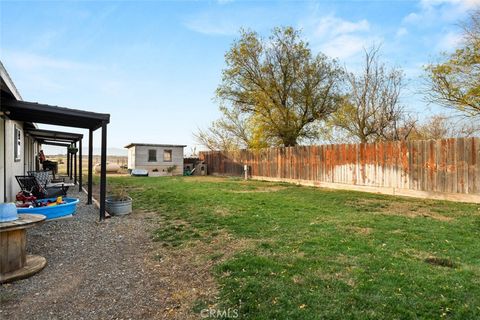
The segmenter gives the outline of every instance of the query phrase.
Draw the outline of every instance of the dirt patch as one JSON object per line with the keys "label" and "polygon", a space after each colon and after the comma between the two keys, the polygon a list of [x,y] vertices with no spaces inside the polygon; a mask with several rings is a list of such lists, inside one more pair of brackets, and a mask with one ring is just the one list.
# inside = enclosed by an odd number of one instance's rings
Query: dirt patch
{"label": "dirt patch", "polygon": [[411,248],[409,249],[405,249],[401,250],[401,251],[409,256],[414,257],[414,258],[424,262],[435,266],[439,266],[451,268],[455,268],[459,265],[451,259],[449,258],[443,258],[437,257],[429,252]]}
{"label": "dirt patch", "polygon": [[411,248],[407,248],[409,249],[403,249],[400,251],[408,256],[410,256],[420,260],[424,260],[433,255],[429,252],[415,249]]}
{"label": "dirt patch", "polygon": [[410,203],[406,202],[402,202],[392,201],[386,209],[382,213],[407,216],[407,217],[414,218],[420,217],[429,218],[440,221],[448,222],[454,219],[451,217],[445,216],[438,213],[432,211],[429,207],[425,206],[414,206]]}
{"label": "dirt patch", "polygon": [[273,186],[269,187],[262,187],[254,189],[246,190],[234,190],[230,192],[234,193],[262,193],[275,192],[287,189],[287,187],[283,186]]}
{"label": "dirt patch", "polygon": [[455,268],[456,266],[456,265],[451,259],[434,257],[429,257],[424,260],[427,263],[432,265],[446,267],[451,268]]}
{"label": "dirt patch", "polygon": [[163,311],[164,318],[181,319],[197,319],[199,314],[193,314],[192,310],[199,301],[204,302],[208,302],[210,308],[216,307],[210,303],[215,300],[218,293],[218,288],[217,283],[212,273],[212,268],[216,265],[230,258],[236,253],[253,247],[254,242],[242,239],[234,239],[225,232],[222,231],[208,242],[199,240],[187,242],[184,246],[173,248],[167,248],[159,244],[155,247],[154,252],[156,262],[152,266],[156,268],[158,276],[173,289],[171,294],[167,300],[167,304]]}
{"label": "dirt patch", "polygon": [[356,257],[340,254],[336,256],[331,258],[332,265],[337,265],[338,267],[336,271],[329,270],[325,270],[319,269],[314,271],[314,274],[320,278],[327,281],[331,281],[333,280],[340,281],[346,284],[351,287],[355,287],[356,282],[352,275],[357,267],[356,264]]}
{"label": "dirt patch", "polygon": [[185,177],[183,178],[184,182],[213,182],[217,183],[222,182],[230,182],[231,178],[219,176],[188,176],[190,177]]}
{"label": "dirt patch", "polygon": [[335,281],[340,281],[346,284],[351,287],[355,287],[356,283],[356,281],[351,277],[354,267],[349,266],[344,269],[344,270],[336,272],[326,272],[322,270],[318,270],[314,272],[315,276],[323,280],[330,281],[337,280]]}
{"label": "dirt patch", "polygon": [[357,208],[358,211],[365,211],[370,212],[373,214],[380,214],[402,216],[410,218],[428,218],[440,221],[447,222],[452,221],[454,218],[442,215],[436,212],[432,211],[430,207],[417,205],[410,202],[400,201],[390,201],[375,199],[355,199],[357,200],[347,202],[348,205]]}
{"label": "dirt patch", "polygon": [[351,226],[353,227],[347,227],[347,231],[353,232],[354,233],[363,235],[367,235],[371,234],[373,229],[368,227],[357,227]]}
{"label": "dirt patch", "polygon": [[229,209],[222,207],[218,207],[214,209],[214,213],[217,215],[222,216],[229,216],[231,213]]}
{"label": "dirt patch", "polygon": [[163,317],[162,310],[167,304],[172,288],[157,276],[152,265],[151,250],[153,244],[150,238],[152,216],[137,212],[125,217],[114,217],[99,224],[98,219],[98,209],[92,205],[85,205],[86,198],[83,193],[75,194],[72,190],[71,195],[80,198],[76,215],[72,218],[48,222],[29,230],[27,234],[27,251],[32,254],[38,254],[47,258],[47,265],[45,269],[30,278],[0,286],[0,295],[2,299],[0,306],[0,319],[131,319],[154,319]]}
{"label": "dirt patch", "polygon": [[[198,319],[200,315],[193,310],[199,301],[210,307],[214,306],[218,292],[218,286],[212,272],[214,266],[230,258],[238,252],[255,246],[257,241],[233,238],[226,232],[221,230],[196,238],[189,231],[199,232],[186,222],[178,220],[168,220],[157,213],[136,211],[128,216],[111,218],[102,223],[98,223],[98,209],[84,204],[86,200],[85,194],[80,194],[79,213],[73,218],[46,223],[28,231],[28,253],[44,255],[49,263],[42,272],[28,279],[0,286],[0,318],[11,319],[169,319]],[[161,225],[166,227],[161,241],[154,241],[156,232]],[[178,246],[164,244],[179,241]]]}

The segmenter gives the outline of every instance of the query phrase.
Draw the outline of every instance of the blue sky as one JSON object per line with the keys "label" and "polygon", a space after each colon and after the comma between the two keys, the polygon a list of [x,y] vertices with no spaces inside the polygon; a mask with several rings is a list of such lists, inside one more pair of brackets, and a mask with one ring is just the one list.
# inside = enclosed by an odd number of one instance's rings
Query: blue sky
{"label": "blue sky", "polygon": [[[437,60],[440,52],[453,50],[460,40],[458,22],[466,17],[468,10],[480,5],[480,0],[364,1],[224,1],[70,1],[36,2],[0,1],[0,58],[9,72],[24,100],[107,113],[111,114],[108,136],[109,148],[121,148],[130,142],[142,142],[188,144],[187,153],[196,144],[192,135],[199,127],[204,128],[219,116],[218,106],[212,99],[219,83],[224,62],[224,54],[238,35],[239,27],[250,28],[266,36],[274,26],[290,25],[301,29],[314,52],[322,51],[352,70],[359,69],[363,47],[382,44],[383,57],[389,64],[403,68],[409,83],[402,100],[406,106],[421,117],[430,112],[442,111],[435,107],[426,105],[419,94],[423,64]],[[55,128],[75,132],[83,131],[71,128]]]}

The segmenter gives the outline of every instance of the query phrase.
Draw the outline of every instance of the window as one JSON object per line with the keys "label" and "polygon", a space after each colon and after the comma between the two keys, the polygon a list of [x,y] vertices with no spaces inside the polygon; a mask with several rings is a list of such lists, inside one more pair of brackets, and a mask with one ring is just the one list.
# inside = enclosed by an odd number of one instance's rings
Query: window
{"label": "window", "polygon": [[164,162],[171,162],[172,160],[172,150],[164,150],[163,159]]}
{"label": "window", "polygon": [[157,160],[157,150],[153,149],[149,149],[148,152],[148,162],[156,162]]}
{"label": "window", "polygon": [[14,125],[14,161],[17,162],[21,160],[21,144],[22,146],[21,139],[21,132],[17,125]]}

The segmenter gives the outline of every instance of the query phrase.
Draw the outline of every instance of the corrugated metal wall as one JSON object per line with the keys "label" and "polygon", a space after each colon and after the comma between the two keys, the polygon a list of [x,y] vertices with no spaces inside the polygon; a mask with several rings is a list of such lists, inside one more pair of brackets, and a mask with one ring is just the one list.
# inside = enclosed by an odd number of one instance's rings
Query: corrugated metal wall
{"label": "corrugated metal wall", "polygon": [[458,138],[437,140],[398,142],[387,142],[368,144],[347,144],[272,148],[255,151],[246,150],[230,153],[216,151],[200,152],[200,158],[207,163],[209,173],[214,174],[239,176],[243,174],[243,165],[248,164],[251,176],[295,180],[304,180],[364,186],[394,188],[437,192],[471,194],[480,194],[480,138]]}

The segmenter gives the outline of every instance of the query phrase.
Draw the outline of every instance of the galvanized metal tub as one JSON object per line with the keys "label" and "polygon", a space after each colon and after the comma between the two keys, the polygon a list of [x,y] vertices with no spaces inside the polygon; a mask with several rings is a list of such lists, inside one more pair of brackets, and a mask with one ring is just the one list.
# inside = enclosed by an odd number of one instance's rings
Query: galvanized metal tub
{"label": "galvanized metal tub", "polygon": [[106,211],[110,214],[116,216],[126,215],[132,212],[132,198],[130,197],[129,196],[127,200],[117,200],[117,198],[113,196],[107,196],[106,199]]}

